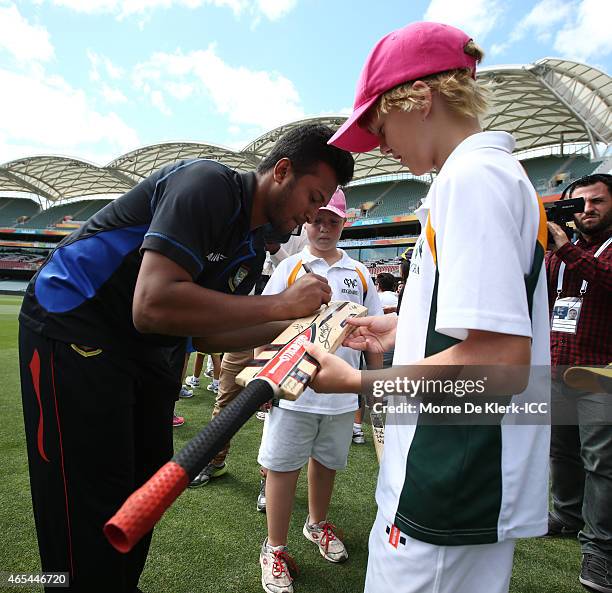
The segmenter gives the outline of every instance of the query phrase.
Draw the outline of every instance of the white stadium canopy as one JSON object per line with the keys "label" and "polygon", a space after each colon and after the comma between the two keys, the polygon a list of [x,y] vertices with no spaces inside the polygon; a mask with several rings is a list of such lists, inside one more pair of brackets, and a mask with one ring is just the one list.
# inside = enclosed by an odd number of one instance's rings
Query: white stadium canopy
{"label": "white stadium canopy", "polygon": [[[598,144],[612,145],[612,78],[607,74],[586,64],[553,58],[545,58],[532,64],[500,66],[484,68],[478,74],[477,80],[490,89],[492,97],[490,110],[483,123],[485,129],[503,130],[513,134],[519,151],[563,144],[586,143],[590,145],[593,155],[599,157]],[[77,159],[53,156],[36,156],[0,164],[0,190],[33,193],[51,202],[78,197],[123,193],[161,166],[185,158],[206,158],[219,161],[237,170],[252,171],[283,133],[306,122],[319,122],[336,128],[346,120],[344,116],[325,116],[288,123],[266,133],[238,151],[211,144],[184,142],[163,143],[137,149],[121,156],[102,167]],[[370,152],[356,155],[355,179],[406,172],[397,161],[382,156],[378,149]]]}

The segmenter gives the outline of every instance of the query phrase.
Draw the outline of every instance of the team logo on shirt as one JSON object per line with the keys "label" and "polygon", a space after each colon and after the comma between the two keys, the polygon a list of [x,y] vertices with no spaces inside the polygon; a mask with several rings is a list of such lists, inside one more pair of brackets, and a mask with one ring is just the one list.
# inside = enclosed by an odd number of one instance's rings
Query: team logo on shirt
{"label": "team logo on shirt", "polygon": [[230,277],[229,281],[229,285],[232,292],[236,290],[237,286],[246,278],[249,272],[249,268],[245,266],[241,266],[236,272],[233,277]]}
{"label": "team logo on shirt", "polygon": [[345,278],[343,282],[346,287],[341,290],[341,294],[359,295],[359,291],[357,289],[358,284],[357,279],[349,278]]}

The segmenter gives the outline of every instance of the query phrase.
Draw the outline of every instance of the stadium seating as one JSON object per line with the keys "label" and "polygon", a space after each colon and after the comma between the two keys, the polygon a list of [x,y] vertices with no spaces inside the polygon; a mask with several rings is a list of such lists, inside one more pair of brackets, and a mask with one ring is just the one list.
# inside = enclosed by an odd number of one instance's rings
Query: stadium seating
{"label": "stadium seating", "polygon": [[17,223],[17,219],[22,216],[26,216],[31,217],[40,212],[40,205],[33,201],[34,200],[18,198],[0,197],[0,227],[14,227]]}
{"label": "stadium seating", "polygon": [[567,158],[556,155],[540,157],[520,161],[527,172],[527,174],[535,188],[540,194],[549,193],[551,189],[549,183],[553,175],[561,170]]}
{"label": "stadium seating", "polygon": [[368,212],[368,216],[376,217],[393,216],[412,213],[419,204],[420,200],[426,195],[429,187],[423,183],[409,180],[405,181],[379,183],[368,185],[359,185],[346,188],[345,192],[347,200],[347,209],[358,208],[365,202],[371,202],[376,205]]}
{"label": "stadium seating", "polygon": [[33,217],[26,223],[22,226],[29,228],[38,228],[42,229],[54,226],[62,221],[64,217],[69,216],[76,221],[84,221],[89,218],[104,206],[108,204],[111,200],[85,200],[52,207],[44,211]]}
{"label": "stadium seating", "polygon": [[381,194],[393,184],[387,183],[379,183],[381,184],[362,185],[352,186],[344,189],[347,203],[347,209],[354,208],[359,209],[362,204],[368,202],[375,202]]}
{"label": "stadium seating", "polygon": [[569,167],[570,178],[569,182],[573,181],[579,178],[592,173],[598,165],[600,163],[591,161],[585,156],[578,156],[574,160],[570,162]]}
{"label": "stadium seating", "polygon": [[83,221],[87,220],[96,213],[112,201],[113,200],[91,200],[88,206],[78,212],[78,214],[73,217],[74,220]]}
{"label": "stadium seating", "polygon": [[424,183],[409,181],[395,184],[383,197],[380,204],[370,214],[377,217],[396,216],[413,213],[427,193],[429,186]]}
{"label": "stadium seating", "polygon": [[543,157],[539,157],[521,161],[529,177],[537,191],[542,195],[554,193],[559,193],[573,181],[585,175],[592,173],[599,163],[593,162],[587,157],[583,155],[564,156],[554,155]]}

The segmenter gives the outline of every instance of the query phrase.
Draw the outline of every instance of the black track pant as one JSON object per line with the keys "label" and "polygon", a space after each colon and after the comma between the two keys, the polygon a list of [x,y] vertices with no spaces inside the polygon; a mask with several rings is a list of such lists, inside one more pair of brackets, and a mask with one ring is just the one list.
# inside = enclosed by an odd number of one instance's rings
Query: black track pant
{"label": "black track pant", "polygon": [[104,537],[102,527],[126,498],[172,456],[172,418],[174,402],[179,391],[184,349],[153,364],[115,355],[105,351],[85,351],[73,345],[45,338],[21,325],[19,338],[21,385],[32,497],[36,528],[43,571],[64,571],[70,573],[71,591],[86,592],[131,593],[137,590],[138,581],[145,563],[151,538],[151,532],[127,555],[114,550]]}

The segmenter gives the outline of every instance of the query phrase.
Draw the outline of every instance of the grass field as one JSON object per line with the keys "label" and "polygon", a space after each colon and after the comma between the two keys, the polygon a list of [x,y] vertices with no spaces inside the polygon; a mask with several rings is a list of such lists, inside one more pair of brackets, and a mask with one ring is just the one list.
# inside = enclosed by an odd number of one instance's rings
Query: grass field
{"label": "grass field", "polygon": [[[257,593],[261,591],[258,557],[260,545],[266,534],[265,515],[255,512],[259,481],[256,459],[263,423],[253,418],[236,436],[229,459],[229,473],[208,486],[185,492],[164,516],[156,529],[147,564],[139,584],[145,593]],[[296,593],[357,593],[363,589],[367,552],[368,533],[375,515],[374,491],[378,466],[369,432],[366,446],[352,446],[347,470],[338,474],[330,515],[332,521],[343,528],[350,557],[348,562],[340,566],[327,563],[300,533],[307,511],[305,475],[300,478],[290,533],[290,550],[302,572],[295,583]],[[13,297],[0,296],[0,441],[2,482],[0,504],[0,571],[29,572],[40,570],[31,506],[19,388],[17,349],[17,317],[20,301]],[[511,588],[512,593],[575,593],[583,591],[577,580],[581,554],[577,542],[538,539],[518,542]],[[180,400],[176,410],[186,418],[186,425],[175,430],[175,448],[179,448],[209,420],[214,396],[202,385],[191,400]],[[83,385],[83,397],[87,397],[87,385]]]}

